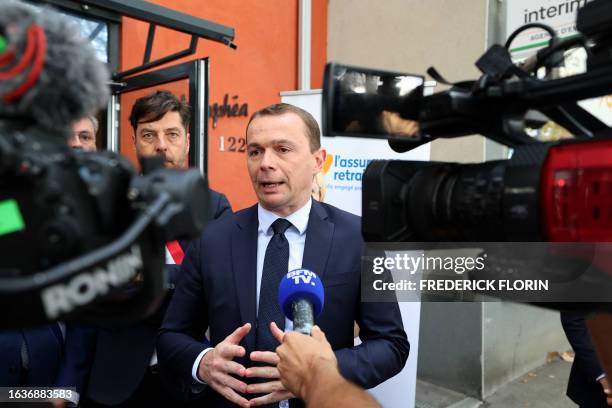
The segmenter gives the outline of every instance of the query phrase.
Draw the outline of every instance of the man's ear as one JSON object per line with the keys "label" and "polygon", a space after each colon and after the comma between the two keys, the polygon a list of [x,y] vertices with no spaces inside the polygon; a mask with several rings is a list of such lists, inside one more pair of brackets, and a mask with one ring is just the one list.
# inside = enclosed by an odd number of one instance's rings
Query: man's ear
{"label": "man's ear", "polygon": [[321,171],[322,171],[323,165],[325,161],[326,155],[326,150],[322,148],[321,148],[316,152],[315,153],[315,162],[316,166],[315,170],[315,174]]}
{"label": "man's ear", "polygon": [[188,131],[186,134],[186,139],[187,137],[186,141],[187,153],[189,153],[190,147],[190,134]]}

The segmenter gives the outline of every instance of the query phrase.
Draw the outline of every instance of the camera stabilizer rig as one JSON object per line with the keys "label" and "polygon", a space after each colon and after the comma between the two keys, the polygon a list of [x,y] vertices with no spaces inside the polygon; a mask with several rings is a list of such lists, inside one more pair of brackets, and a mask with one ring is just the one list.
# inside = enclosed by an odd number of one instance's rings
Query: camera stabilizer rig
{"label": "camera stabilizer rig", "polygon": [[0,320],[5,327],[42,323],[55,320],[73,320],[105,324],[138,319],[155,310],[165,293],[166,279],[162,269],[164,264],[164,242],[174,239],[198,237],[206,222],[208,195],[205,181],[195,168],[186,172],[164,169],[160,159],[143,159],[146,175],[137,175],[132,165],[122,156],[110,152],[94,153],[72,151],[33,129],[1,126],[0,135],[0,214],[3,219],[0,234]]}
{"label": "camera stabilizer rig", "polygon": [[122,324],[141,318],[154,310],[165,294],[164,243],[169,240],[198,238],[207,220],[208,194],[207,183],[197,170],[179,171],[162,168],[161,159],[150,158],[142,161],[143,176],[124,158],[112,152],[93,153],[72,151],[65,145],[72,123],[104,107],[108,99],[109,74],[106,66],[98,61],[92,47],[65,18],[52,10],[36,8],[14,0],[3,0],[0,5],[0,326],[4,328],[34,325],[57,320],[102,324]]}

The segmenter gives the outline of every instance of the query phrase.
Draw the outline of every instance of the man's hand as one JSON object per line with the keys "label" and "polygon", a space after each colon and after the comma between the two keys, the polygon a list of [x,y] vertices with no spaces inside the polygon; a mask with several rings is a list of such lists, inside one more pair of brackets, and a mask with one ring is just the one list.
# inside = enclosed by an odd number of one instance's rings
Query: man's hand
{"label": "man's hand", "polygon": [[606,396],[606,401],[608,406],[612,406],[612,390],[610,387],[610,385],[607,377],[603,377],[603,378],[599,380],[600,383],[603,389],[603,391]]}
{"label": "man's hand", "polygon": [[277,348],[276,352],[279,357],[278,369],[280,373],[280,378],[283,385],[287,389],[300,398],[304,399],[307,393],[309,382],[314,374],[319,370],[338,372],[336,358],[331,346],[328,342],[325,335],[318,326],[314,326],[311,332],[311,337],[295,332],[286,333],[282,339],[282,344]]}
{"label": "man's hand", "polygon": [[[294,397],[292,393],[288,392],[280,381],[280,375],[277,366],[279,362],[279,358],[276,353],[268,351],[255,351],[250,354],[251,361],[258,363],[270,364],[267,366],[251,367],[246,370],[245,376],[249,378],[265,378],[271,380],[264,383],[250,384],[247,388],[247,393],[266,394],[250,400],[250,406],[258,406],[289,399]],[[273,321],[270,325],[270,329],[274,337],[281,343],[284,334]]]}
{"label": "man's hand", "polygon": [[396,112],[392,112],[383,110],[381,114],[381,121],[383,129],[390,134],[410,137],[414,137],[418,134],[419,128],[418,122],[412,120],[404,119]]}
{"label": "man's hand", "polygon": [[246,408],[250,406],[249,401],[239,395],[236,391],[243,393],[247,391],[247,384],[231,376],[230,373],[240,377],[245,377],[245,367],[238,363],[232,360],[236,357],[241,357],[245,355],[245,348],[239,345],[240,341],[247,335],[251,328],[250,322],[238,328],[204,356],[200,361],[198,369],[198,376],[212,388],[228,400],[242,407]]}
{"label": "man's hand", "polygon": [[67,401],[63,399],[59,399],[52,399],[51,402],[53,406],[53,408],[66,408],[67,406]]}

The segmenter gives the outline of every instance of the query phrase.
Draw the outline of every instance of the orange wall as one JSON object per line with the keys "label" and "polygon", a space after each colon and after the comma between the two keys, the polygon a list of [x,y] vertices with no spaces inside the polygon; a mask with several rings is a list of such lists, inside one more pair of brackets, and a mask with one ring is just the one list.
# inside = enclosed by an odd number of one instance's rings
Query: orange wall
{"label": "orange wall", "polygon": [[[182,0],[148,0],[154,3],[234,28],[237,51],[218,43],[200,39],[196,55],[171,63],[175,64],[198,58],[209,57],[210,74],[209,93],[209,105],[216,103],[222,104],[224,95],[229,94],[230,102],[235,94],[239,104],[248,103],[248,115],[262,107],[280,101],[279,91],[295,90],[297,85],[298,19],[298,0],[292,0]],[[209,183],[211,187],[226,194],[234,210],[249,206],[256,202],[247,173],[245,152],[229,152],[229,137],[244,138],[248,117],[230,118],[218,118],[218,126],[214,129],[209,118]],[[313,0],[313,9],[312,86],[320,87],[326,55],[327,0]],[[148,30],[148,24],[124,17],[122,27],[121,66],[123,70],[139,65],[142,61]],[[153,59],[188,48],[190,36],[158,27],[152,54]],[[134,97],[122,97],[121,129],[122,151],[129,152],[132,134],[127,118]],[[225,138],[225,152],[219,151],[221,137]]]}
{"label": "orange wall", "polygon": [[312,0],[311,55],[311,89],[318,89],[322,88],[324,69],[327,58],[327,18],[328,8],[327,6],[328,0]]}

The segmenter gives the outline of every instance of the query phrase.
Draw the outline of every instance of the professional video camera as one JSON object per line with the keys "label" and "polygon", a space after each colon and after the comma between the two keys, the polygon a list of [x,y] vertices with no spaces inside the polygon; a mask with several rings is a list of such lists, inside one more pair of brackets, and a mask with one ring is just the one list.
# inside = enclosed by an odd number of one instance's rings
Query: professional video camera
{"label": "professional video camera", "polygon": [[[406,151],[439,137],[454,137],[478,133],[511,148],[513,152],[511,159],[472,164],[407,161],[372,161],[363,175],[362,230],[365,240],[373,242],[483,241],[612,242],[612,131],[607,125],[581,107],[576,101],[612,93],[612,1],[596,0],[579,9],[577,20],[579,35],[565,40],[558,39],[552,29],[539,23],[525,25],[510,36],[505,47],[494,45],[475,63],[483,74],[478,80],[454,84],[446,91],[424,96],[423,77],[333,64],[327,65],[323,96],[323,132],[328,135],[386,138],[395,151]],[[547,30],[552,36],[549,45],[520,65],[515,65],[510,58],[509,45],[519,32],[535,27]],[[554,78],[556,67],[563,62],[565,50],[578,47],[585,49],[589,60],[586,72],[566,78]],[[541,142],[528,129],[548,121],[555,122],[574,135],[569,139]],[[431,67],[428,72],[436,81],[449,84]]]}
{"label": "professional video camera", "polygon": [[181,238],[196,238],[204,227],[207,212],[208,192],[206,183],[197,170],[179,171],[163,169],[161,159],[143,159],[143,175],[139,175],[126,159],[115,153],[89,153],[70,150],[65,144],[73,122],[103,107],[108,99],[108,73],[105,66],[96,59],[95,52],[67,19],[48,9],[39,9],[11,0],[0,3],[0,186],[0,327],[24,326],[59,320],[102,323],[135,320],[154,310],[164,291],[164,242]]}

